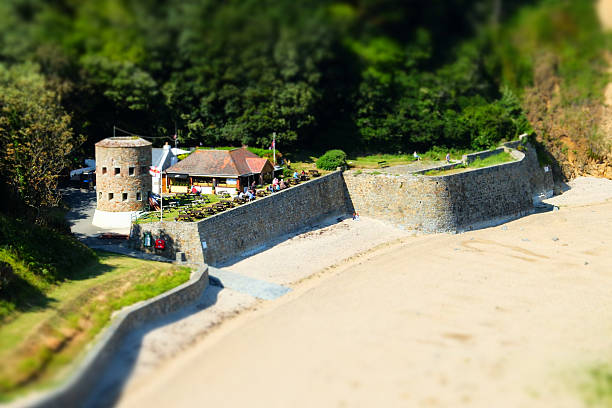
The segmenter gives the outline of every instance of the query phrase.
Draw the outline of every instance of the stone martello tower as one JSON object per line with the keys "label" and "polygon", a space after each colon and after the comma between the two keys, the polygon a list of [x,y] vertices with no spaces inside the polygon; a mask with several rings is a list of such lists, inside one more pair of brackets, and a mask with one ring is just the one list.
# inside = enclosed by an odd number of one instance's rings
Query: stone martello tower
{"label": "stone martello tower", "polygon": [[142,210],[147,202],[151,187],[152,179],[149,173],[152,157],[152,150],[151,143],[139,137],[109,137],[95,144],[96,171],[96,191],[97,205],[92,224],[104,228],[130,228],[132,214]]}

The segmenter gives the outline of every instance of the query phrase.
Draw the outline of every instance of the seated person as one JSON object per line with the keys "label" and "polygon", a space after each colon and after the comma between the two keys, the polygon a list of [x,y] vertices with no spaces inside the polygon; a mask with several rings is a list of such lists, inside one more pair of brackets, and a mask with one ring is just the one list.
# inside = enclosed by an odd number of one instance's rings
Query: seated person
{"label": "seated person", "polygon": [[274,186],[274,190],[276,191],[280,191],[280,186],[281,185],[277,184]]}
{"label": "seated person", "polygon": [[284,189],[288,187],[287,186],[284,181],[284,180],[281,179],[280,184],[280,189]]}
{"label": "seated person", "polygon": [[298,179],[299,177],[298,172],[296,171],[294,171],[293,176],[294,179]]}

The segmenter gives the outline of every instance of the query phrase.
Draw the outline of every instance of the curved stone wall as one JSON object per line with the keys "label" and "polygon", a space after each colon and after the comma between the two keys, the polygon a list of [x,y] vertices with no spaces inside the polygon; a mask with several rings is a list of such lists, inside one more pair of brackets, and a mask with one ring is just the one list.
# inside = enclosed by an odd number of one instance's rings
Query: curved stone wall
{"label": "curved stone wall", "polygon": [[149,168],[151,164],[151,143],[139,138],[125,137],[106,138],[95,145],[96,167],[96,182],[97,210],[109,212],[129,212],[142,210],[148,198],[148,194],[151,190],[151,177],[149,173]]}
{"label": "curved stone wall", "polygon": [[[539,167],[534,151],[527,155],[517,150],[510,150],[516,161],[453,174],[437,176],[428,176],[421,174],[401,176],[397,175],[362,173],[351,171],[345,172],[344,179],[354,208],[362,215],[385,220],[403,228],[431,232],[452,232],[463,231],[500,223],[533,212],[533,197],[542,186],[536,186],[534,172],[545,172]],[[454,166],[446,165],[442,169]],[[547,182],[552,185],[552,178]]]}

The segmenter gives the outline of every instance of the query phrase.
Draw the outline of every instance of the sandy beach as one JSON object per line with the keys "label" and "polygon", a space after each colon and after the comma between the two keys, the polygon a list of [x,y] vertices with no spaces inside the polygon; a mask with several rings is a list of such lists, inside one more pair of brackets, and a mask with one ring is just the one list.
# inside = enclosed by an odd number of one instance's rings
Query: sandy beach
{"label": "sandy beach", "polygon": [[[403,232],[386,243],[293,284],[293,291],[219,325],[194,346],[159,365],[155,371],[125,389],[118,406],[269,406],[367,406],[574,407],[585,406],[581,389],[590,368],[612,360],[612,296],[612,257],[609,227],[612,223],[612,180],[584,178],[570,182],[570,190],[548,201],[560,209],[536,214],[496,227],[455,235],[432,235],[412,236]],[[253,271],[265,262],[253,256]],[[281,250],[289,244],[268,249]]]}

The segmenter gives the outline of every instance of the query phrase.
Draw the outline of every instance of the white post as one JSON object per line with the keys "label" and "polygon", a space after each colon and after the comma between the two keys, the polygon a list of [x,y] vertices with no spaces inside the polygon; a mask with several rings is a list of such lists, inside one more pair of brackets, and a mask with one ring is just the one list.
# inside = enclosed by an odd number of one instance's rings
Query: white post
{"label": "white post", "polygon": [[276,162],[275,147],[275,140],[276,132],[273,132],[273,156],[274,166],[276,166]]}
{"label": "white post", "polygon": [[160,169],[159,178],[160,200],[160,222],[163,221],[163,199],[162,180],[162,174]]}

